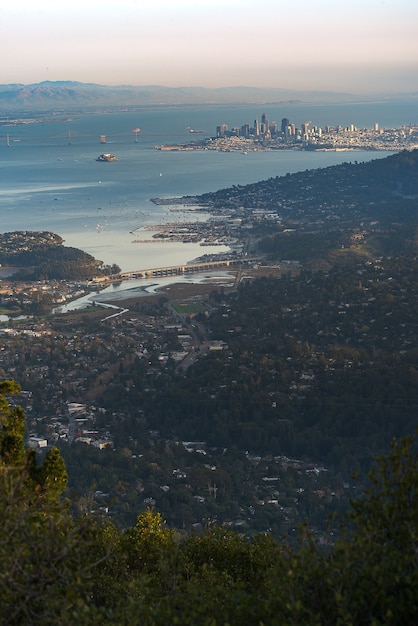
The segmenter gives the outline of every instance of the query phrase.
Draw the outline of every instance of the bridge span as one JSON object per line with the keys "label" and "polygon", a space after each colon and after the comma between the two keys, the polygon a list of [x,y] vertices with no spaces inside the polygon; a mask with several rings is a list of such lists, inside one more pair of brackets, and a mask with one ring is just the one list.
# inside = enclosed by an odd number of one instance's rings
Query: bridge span
{"label": "bridge span", "polygon": [[219,260],[188,264],[182,264],[171,266],[138,270],[120,273],[120,278],[124,279],[137,278],[152,278],[164,276],[185,275],[216,269],[224,269],[230,267],[237,267],[259,262],[259,259],[255,257],[243,257],[243,258]]}

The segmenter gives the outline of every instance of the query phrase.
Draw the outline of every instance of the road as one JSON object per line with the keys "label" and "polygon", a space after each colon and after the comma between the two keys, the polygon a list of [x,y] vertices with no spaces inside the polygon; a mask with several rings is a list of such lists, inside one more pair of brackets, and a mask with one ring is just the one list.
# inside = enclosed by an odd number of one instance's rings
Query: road
{"label": "road", "polygon": [[206,326],[195,321],[191,323],[188,315],[186,314],[179,313],[171,303],[167,303],[166,306],[173,316],[183,325],[187,327],[192,338],[193,342],[192,348],[182,361],[177,365],[176,370],[179,373],[184,373],[196,360],[199,356],[208,352],[209,347],[209,343]]}

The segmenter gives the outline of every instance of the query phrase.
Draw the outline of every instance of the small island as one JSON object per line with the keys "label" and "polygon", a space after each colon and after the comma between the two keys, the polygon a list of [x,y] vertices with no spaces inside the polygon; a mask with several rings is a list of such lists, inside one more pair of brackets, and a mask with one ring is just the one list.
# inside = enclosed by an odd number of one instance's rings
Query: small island
{"label": "small island", "polygon": [[119,160],[117,159],[119,158],[115,156],[110,154],[111,153],[103,153],[97,157],[96,161],[103,162],[111,162]]}

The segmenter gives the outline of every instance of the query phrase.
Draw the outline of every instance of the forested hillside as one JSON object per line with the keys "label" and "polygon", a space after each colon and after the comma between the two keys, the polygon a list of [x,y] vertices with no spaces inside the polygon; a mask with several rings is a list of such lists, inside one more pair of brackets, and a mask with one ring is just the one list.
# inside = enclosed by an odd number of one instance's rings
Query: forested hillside
{"label": "forested hillside", "polygon": [[66,483],[66,472],[59,451],[54,447],[39,465],[33,450],[24,449],[24,413],[17,407],[11,408],[6,399],[20,390],[11,380],[0,384],[0,520],[3,532],[0,537],[0,623],[5,626],[32,625],[53,625],[143,624],[149,626],[176,624],[256,626],[282,624],[296,625],[343,624],[414,624],[418,615],[417,586],[418,460],[412,437],[393,444],[391,454],[380,460],[363,497],[353,502],[351,514],[341,523],[340,535],[332,545],[320,546],[307,528],[301,529],[299,545],[295,549],[264,534],[251,540],[223,528],[208,526],[201,535],[187,535],[169,529],[160,515],[148,510],[138,516],[134,525],[120,532],[111,521],[96,519],[89,515],[75,518],[60,497]]}
{"label": "forested hillside", "polygon": [[292,224],[309,230],[329,229],[366,225],[376,221],[383,226],[395,223],[416,223],[418,215],[418,149],[410,151],[404,151],[382,159],[376,159],[365,163],[349,162],[335,166],[301,172],[273,178],[247,185],[239,185],[198,196],[193,199],[196,203],[214,210],[264,208],[277,212],[288,225]]}
{"label": "forested hillside", "polygon": [[46,280],[50,279],[65,280],[72,280],[89,279],[99,275],[107,275],[113,273],[118,273],[119,269],[116,265],[110,266],[103,266],[102,262],[81,250],[71,247],[66,247],[62,238],[56,234],[44,231],[17,231],[0,234],[0,265],[17,268],[11,277],[14,281],[25,280]]}
{"label": "forested hillside", "polygon": [[202,316],[201,321],[209,328],[210,339],[223,342],[223,349],[211,352],[181,376],[168,370],[154,382],[144,378],[144,364],[139,363],[120,375],[120,381],[130,381],[130,392],[121,397],[114,385],[103,396],[115,410],[119,401],[128,412],[140,405],[150,427],[159,430],[163,436],[206,441],[212,446],[237,448],[259,454],[283,454],[323,463],[347,476],[356,469],[368,467],[373,454],[383,452],[391,439],[414,431],[416,420],[418,368],[416,344],[416,311],[418,304],[418,267],[414,259],[396,258],[349,267],[337,266],[326,272],[303,271],[297,276],[284,275],[281,279],[266,278],[243,282],[237,292],[228,296],[218,294],[218,300],[209,317]]}

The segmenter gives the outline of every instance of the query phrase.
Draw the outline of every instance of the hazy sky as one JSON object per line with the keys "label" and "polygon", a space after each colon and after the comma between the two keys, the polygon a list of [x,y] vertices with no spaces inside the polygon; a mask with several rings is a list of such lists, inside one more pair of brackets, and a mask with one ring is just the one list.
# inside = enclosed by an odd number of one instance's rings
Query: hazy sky
{"label": "hazy sky", "polygon": [[237,85],[345,91],[361,93],[418,91],[418,0],[70,0],[0,0],[0,83],[30,83],[45,80],[75,80],[113,85],[117,84],[182,86],[195,85],[211,87]]}

